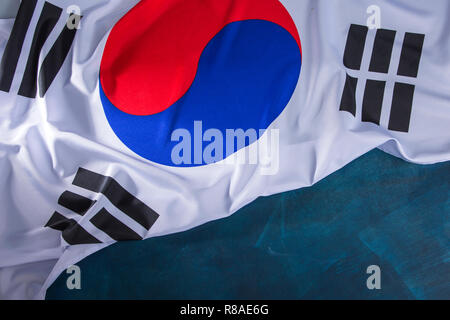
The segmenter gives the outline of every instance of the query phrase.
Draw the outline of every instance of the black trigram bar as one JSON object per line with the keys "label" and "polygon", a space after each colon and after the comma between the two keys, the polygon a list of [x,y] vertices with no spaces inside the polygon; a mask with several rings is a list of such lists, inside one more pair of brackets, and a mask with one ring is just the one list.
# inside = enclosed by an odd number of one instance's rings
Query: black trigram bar
{"label": "black trigram bar", "polygon": [[404,132],[408,132],[410,123],[415,86],[413,85],[402,83],[395,83],[394,90],[393,98],[390,116],[389,125],[389,130]]}
{"label": "black trigram bar", "polygon": [[89,233],[83,228],[73,219],[69,219],[57,212],[55,212],[47,223],[45,227],[49,227],[58,231],[62,231],[62,236],[67,243],[71,245],[85,244],[89,244],[102,243],[100,241]]}
{"label": "black trigram bar", "polygon": [[346,78],[346,80],[340,106],[340,110],[349,112],[354,116],[356,116],[356,91],[358,80],[359,79],[351,77],[347,73]]}
{"label": "black trigram bar", "polygon": [[388,73],[392,54],[396,31],[383,29],[378,29],[376,33],[369,70],[369,71],[383,73]]}
{"label": "black trigram bar", "polygon": [[413,77],[417,77],[418,73],[419,66],[422,53],[425,36],[424,34],[406,33],[404,39],[398,70],[397,74],[403,76]]}
{"label": "black trigram bar", "polygon": [[19,91],[19,95],[31,98],[35,98],[37,89],[37,78],[39,58],[40,53],[43,46],[48,37],[55,26],[62,12],[62,9],[52,4],[45,2],[44,6],[37,24],[32,43],[26,67],[25,71]]}
{"label": "black trigram bar", "polygon": [[[70,50],[76,34],[77,30],[76,28],[70,29],[66,25],[44,60],[39,73],[39,79],[40,97],[43,97],[52,83],[62,66]],[[72,19],[77,18],[81,19],[83,17],[72,14],[69,18],[69,22],[71,18]]]}
{"label": "black trigram bar", "polygon": [[148,230],[149,230],[159,217],[157,213],[127,191],[115,180],[113,178],[104,176],[80,167],[74,179],[73,185],[95,192],[103,194],[113,205]]}
{"label": "black trigram bar", "polygon": [[14,24],[14,25],[3,55],[0,66],[0,90],[7,92],[10,91],[11,86],[17,66],[20,55],[23,45],[25,37],[37,3],[37,0],[25,0],[21,2]]}
{"label": "black trigram bar", "polygon": [[366,39],[368,31],[368,27],[359,25],[352,24],[349,31],[346,44],[344,56],[344,64],[347,68],[355,70],[360,70],[361,66]]}
{"label": "black trigram bar", "polygon": [[103,231],[113,239],[117,241],[138,240],[142,240],[142,237],[135,232],[119,220],[109,213],[106,209],[102,208],[101,210],[90,219],[91,223],[99,229]]}
{"label": "black trigram bar", "polygon": [[371,122],[379,125],[381,116],[382,107],[386,82],[384,81],[371,80],[367,80],[364,94],[362,112],[362,122]]}
{"label": "black trigram bar", "polygon": [[80,195],[74,193],[69,191],[65,191],[60,197],[58,200],[58,204],[82,216],[94,205],[95,201]]}

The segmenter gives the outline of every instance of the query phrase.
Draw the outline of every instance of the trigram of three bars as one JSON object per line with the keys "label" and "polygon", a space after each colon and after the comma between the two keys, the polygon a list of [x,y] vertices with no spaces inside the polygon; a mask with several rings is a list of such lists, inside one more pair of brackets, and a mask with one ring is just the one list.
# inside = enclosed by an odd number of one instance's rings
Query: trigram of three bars
{"label": "trigram of three bars", "polygon": [[[43,61],[39,70],[39,58],[42,48],[56,25],[62,13],[63,9],[48,2],[45,2],[36,25],[25,69],[18,93],[22,97],[35,98],[37,93],[37,84],[39,81],[39,93],[42,98],[51,85],[56,76],[59,72],[72,46],[77,29],[76,27],[70,29],[66,24]],[[10,92],[12,84],[28,30],[37,5],[37,0],[23,0],[19,8],[13,27],[12,31],[5,48],[0,65],[0,90],[6,92]],[[69,15],[68,22],[74,19],[81,19],[82,17],[73,13]]]}
{"label": "trigram of three bars", "polygon": [[[388,127],[390,131],[409,132],[415,86],[411,84],[395,81]],[[417,78],[425,36],[424,34],[406,32],[403,41],[402,49],[397,71],[397,76]],[[396,35],[396,30],[377,29],[376,33],[369,67],[369,71],[381,74],[388,74]],[[381,114],[386,85],[386,81],[367,79],[362,104],[362,121],[380,125]],[[344,54],[344,66],[349,69],[360,71],[368,32],[368,26],[352,24],[350,27]],[[345,84],[340,106],[340,110],[349,112],[356,117],[356,91],[359,78],[351,77],[347,72]]]}

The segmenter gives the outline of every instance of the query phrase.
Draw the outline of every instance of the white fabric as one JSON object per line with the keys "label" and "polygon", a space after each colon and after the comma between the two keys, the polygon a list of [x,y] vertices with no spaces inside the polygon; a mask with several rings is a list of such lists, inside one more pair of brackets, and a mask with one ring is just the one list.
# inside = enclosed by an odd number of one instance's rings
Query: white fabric
{"label": "white fabric", "polygon": [[[94,252],[110,244],[67,246],[60,233],[44,226],[56,208],[59,195],[69,188],[79,167],[113,177],[130,192],[159,213],[160,217],[147,234],[146,238],[187,230],[209,221],[228,216],[258,197],[309,186],[329,175],[370,150],[379,147],[385,151],[414,163],[428,164],[450,160],[450,21],[450,2],[446,0],[419,1],[397,0],[386,1],[368,0],[281,0],[297,24],[302,44],[303,60],[299,83],[288,106],[269,128],[280,128],[280,171],[275,175],[261,175],[255,165],[224,166],[220,163],[196,168],[174,168],[155,164],[133,153],[116,137],[105,117],[99,95],[99,67],[108,33],[114,25],[139,0],[50,0],[63,9],[75,3],[83,10],[82,28],[77,33],[72,50],[57,77],[44,98],[30,99],[16,95],[22,77],[15,77],[10,93],[0,92],[0,267],[0,298],[45,298],[45,291],[63,270]],[[383,109],[381,126],[360,122],[360,107],[356,119],[348,113],[338,111],[347,72],[342,61],[349,27],[351,23],[365,25],[367,18],[366,9],[374,3],[381,8],[382,27],[400,32],[414,32],[427,34],[416,87],[410,132],[406,134],[387,130],[388,107]],[[4,49],[14,20],[2,20],[0,24],[0,55]],[[32,35],[28,32],[16,74],[23,74]],[[43,58],[59,34],[53,31],[43,49]],[[395,42],[392,61],[399,61],[401,41]],[[365,50],[363,65],[368,66],[371,50]],[[68,16],[62,16],[55,30],[61,30]],[[31,28],[37,23],[39,9],[31,21]],[[367,43],[373,43],[374,33],[369,33]],[[357,97],[361,97],[363,86],[358,86]],[[368,74],[360,71],[359,76],[369,78]],[[389,74],[387,78],[393,80],[394,74]]]}
{"label": "white fabric", "polygon": [[18,8],[20,4],[20,0],[2,0],[0,3],[0,19],[12,18],[16,15]]}

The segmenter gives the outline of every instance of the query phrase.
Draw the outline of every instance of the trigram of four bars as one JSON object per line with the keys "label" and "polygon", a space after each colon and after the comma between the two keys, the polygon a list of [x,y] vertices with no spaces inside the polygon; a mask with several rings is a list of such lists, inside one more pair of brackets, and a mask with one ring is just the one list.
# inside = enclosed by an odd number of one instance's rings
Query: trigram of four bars
{"label": "trigram of four bars", "polygon": [[[134,196],[129,192],[113,178],[96,173],[83,168],[79,168],[74,179],[72,185],[105,198],[119,213],[114,214],[103,206],[95,206],[97,201],[83,195],[68,190],[63,192],[59,198],[57,203],[69,213],[63,214],[57,211],[55,211],[45,226],[62,232],[63,239],[70,245],[100,243],[105,242],[98,239],[102,234],[107,234],[103,238],[116,241],[135,240],[141,240],[154,224],[160,215]],[[86,216],[90,224],[94,226],[89,232],[86,228]],[[79,218],[68,218],[73,213]],[[86,215],[89,211],[92,214]]]}

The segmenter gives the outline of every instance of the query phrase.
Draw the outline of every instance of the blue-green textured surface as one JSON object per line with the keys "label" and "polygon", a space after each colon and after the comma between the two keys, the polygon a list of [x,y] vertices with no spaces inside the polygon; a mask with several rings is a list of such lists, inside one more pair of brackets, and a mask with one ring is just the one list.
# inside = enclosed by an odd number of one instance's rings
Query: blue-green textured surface
{"label": "blue-green textured surface", "polygon": [[[68,290],[66,285],[67,274],[62,274],[47,292],[47,299],[328,299],[450,299],[450,162],[426,166],[415,165],[374,150],[318,183],[312,187],[258,199],[229,218],[215,221],[186,232],[138,242],[117,243],[87,258],[78,264],[82,273],[82,290]],[[368,290],[366,286],[366,267],[374,264],[381,267],[381,290]]]}

